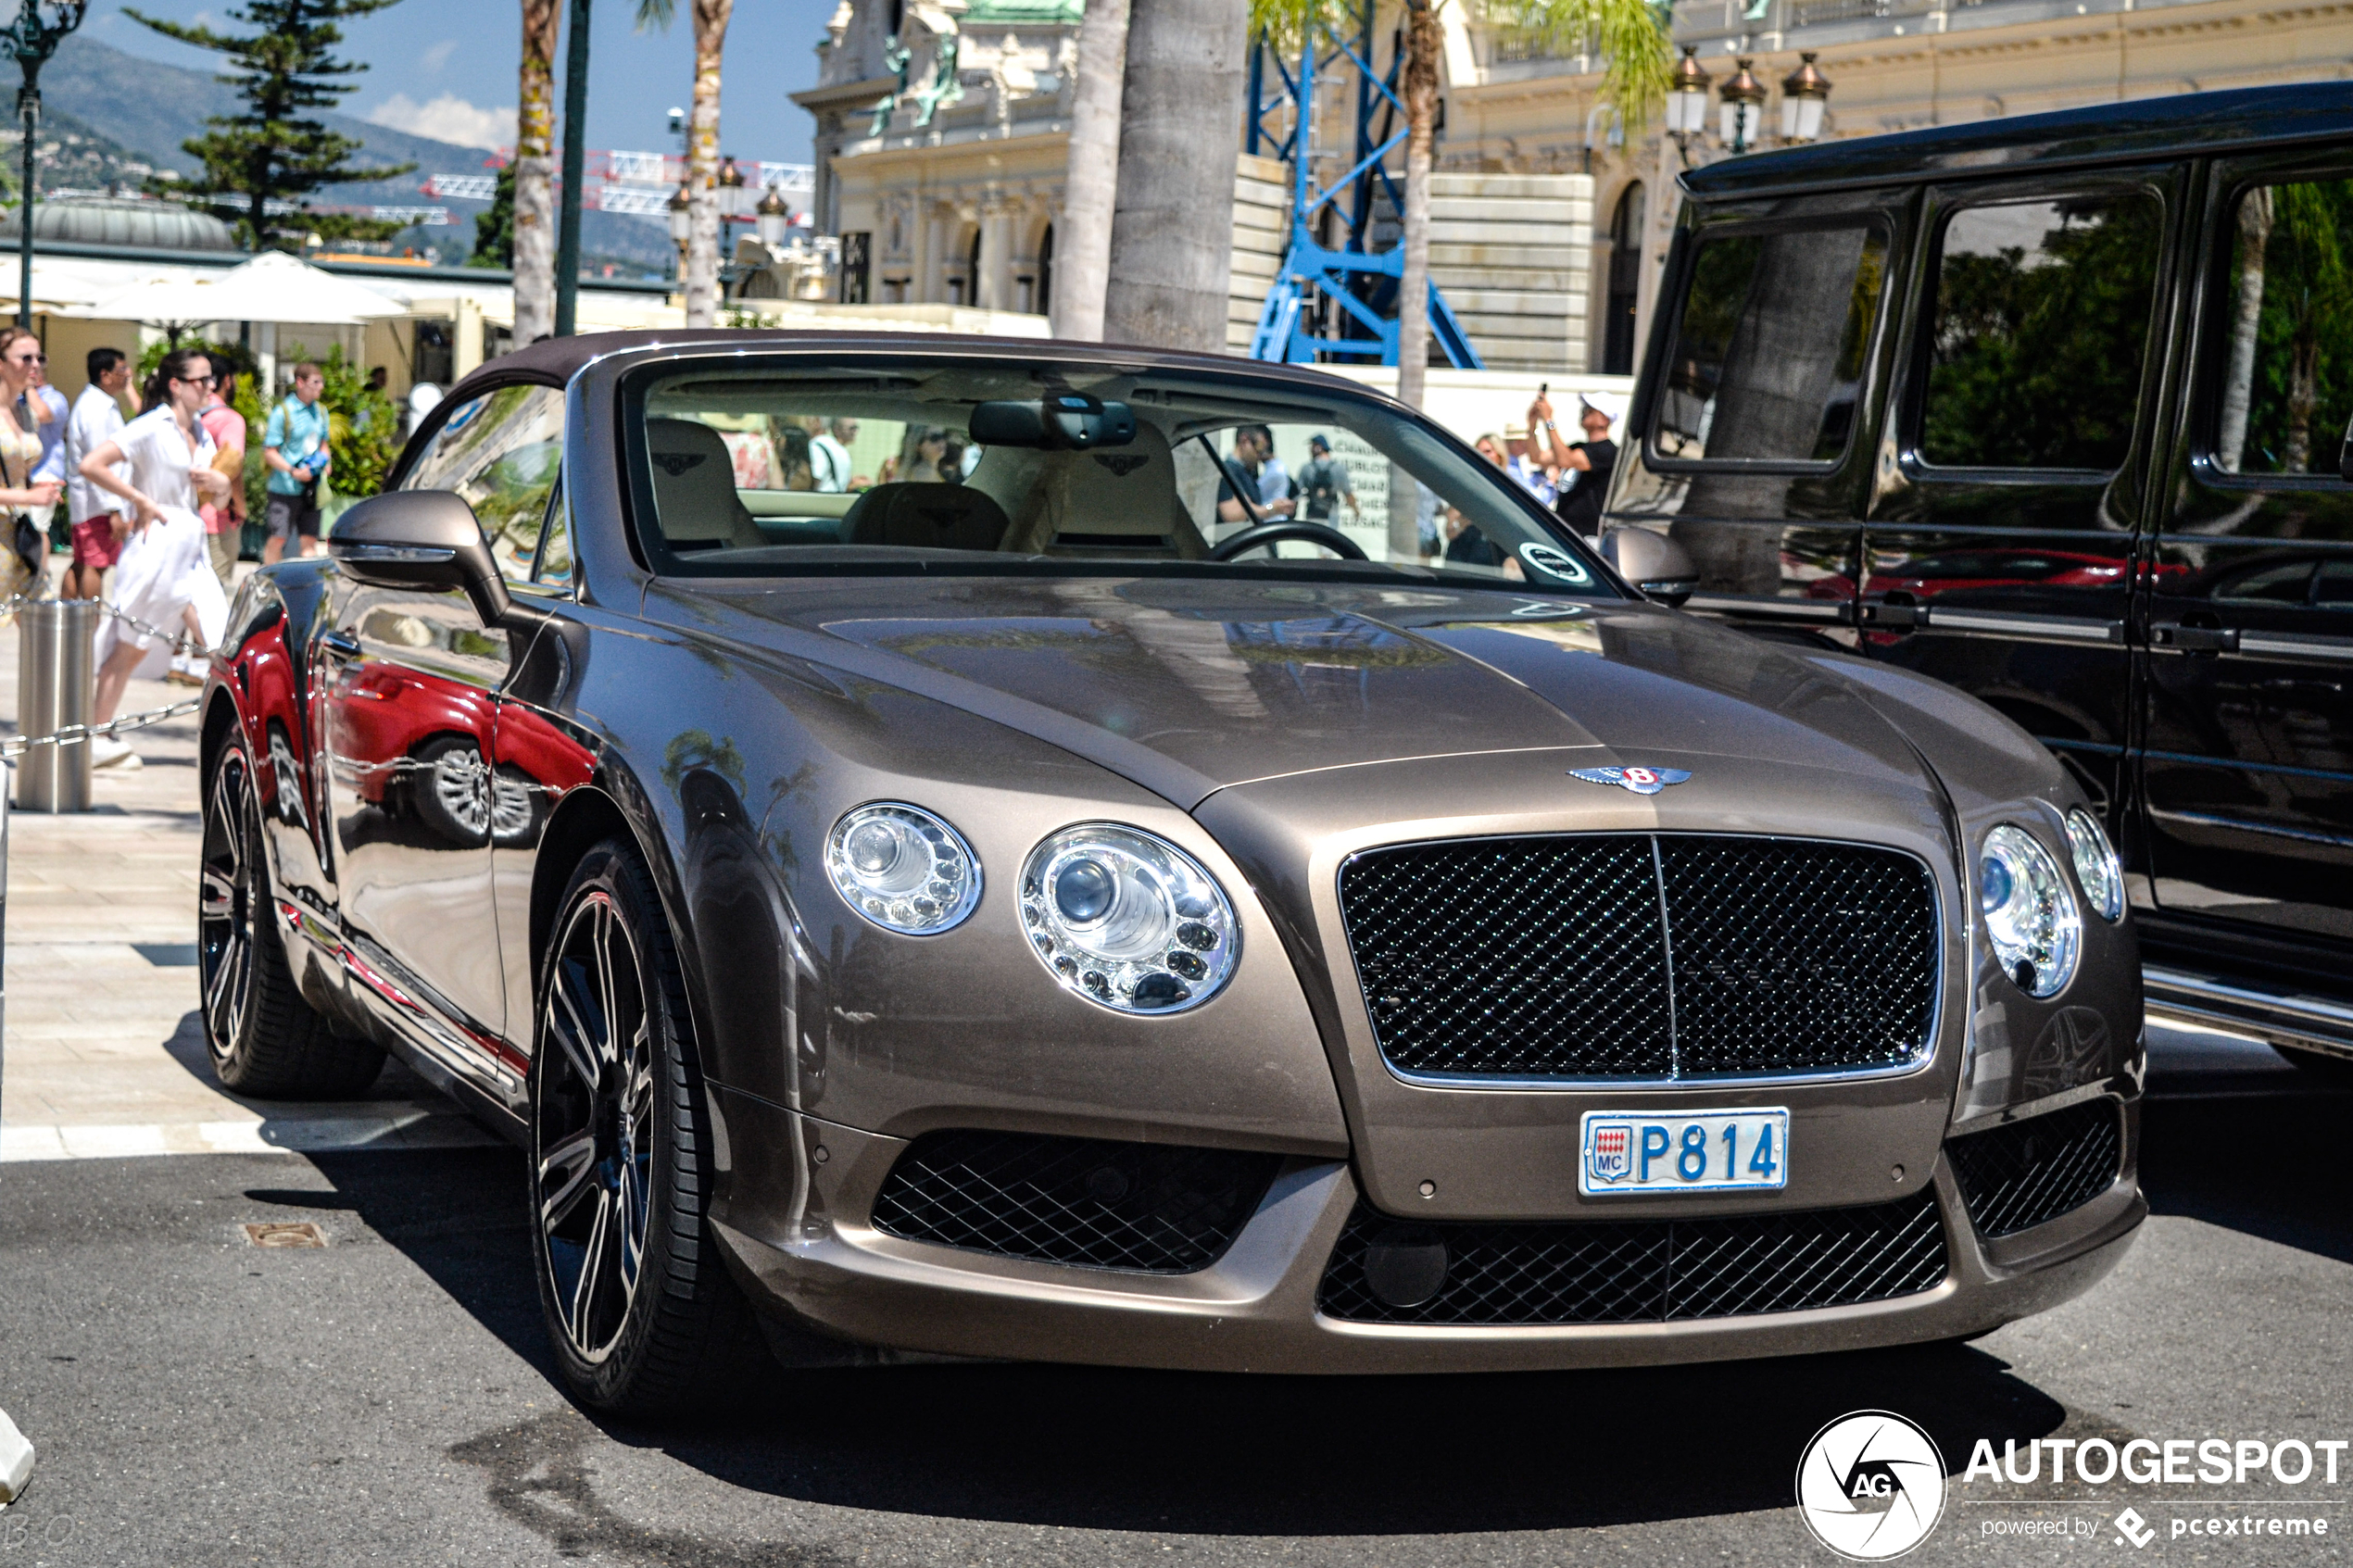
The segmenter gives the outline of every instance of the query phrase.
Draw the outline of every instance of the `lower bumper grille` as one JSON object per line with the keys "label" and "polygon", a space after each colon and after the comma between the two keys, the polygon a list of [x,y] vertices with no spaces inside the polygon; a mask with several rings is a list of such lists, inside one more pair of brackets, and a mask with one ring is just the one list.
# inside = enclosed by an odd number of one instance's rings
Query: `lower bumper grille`
{"label": "lower bumper grille", "polygon": [[1925,1291],[1944,1278],[1947,1256],[1933,1198],[1919,1197],[1872,1207],[1673,1221],[1427,1224],[1396,1221],[1360,1204],[1352,1216],[1320,1284],[1318,1308],[1327,1316],[1350,1322],[1477,1326],[1639,1323],[1730,1317],[1874,1302]]}
{"label": "lower bumper grille", "polygon": [[1204,1269],[1223,1253],[1265,1195],[1281,1157],[1271,1154],[969,1130],[929,1133],[914,1141],[895,1164],[875,1200],[874,1224],[887,1235],[965,1249],[1077,1266],[1170,1274]]}
{"label": "lower bumper grille", "polygon": [[2069,1108],[1949,1140],[1946,1151],[1974,1227],[1989,1239],[2015,1234],[2080,1208],[2108,1188],[2120,1173],[2122,1148],[2121,1108],[2114,1099],[2095,1098]]}

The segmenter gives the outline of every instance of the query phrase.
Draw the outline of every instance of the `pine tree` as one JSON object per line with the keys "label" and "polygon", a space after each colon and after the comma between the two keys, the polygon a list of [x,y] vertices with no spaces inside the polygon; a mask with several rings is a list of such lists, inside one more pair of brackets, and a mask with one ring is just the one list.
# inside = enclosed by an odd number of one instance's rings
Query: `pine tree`
{"label": "pine tree", "polygon": [[[369,69],[363,64],[339,59],[332,51],[344,41],[336,22],[382,11],[397,0],[250,0],[227,15],[257,31],[241,36],[158,19],[126,6],[127,16],[166,37],[228,56],[238,69],[219,79],[245,101],[243,113],[208,118],[209,132],[182,144],[202,164],[199,176],[174,188],[173,194],[195,200],[235,224],[248,248],[259,249],[277,232],[357,239],[387,239],[400,225],[308,210],[305,204],[320,188],[339,182],[387,179],[411,170],[415,164],[357,169],[349,162],[363,144],[333,132],[305,112],[332,107],[355,87],[338,80]],[[271,204],[290,204],[300,210],[271,215]]]}
{"label": "pine tree", "polygon": [[492,205],[475,218],[473,250],[466,265],[482,268],[505,269],[514,266],[514,215],[518,163],[510,160],[497,170]]}

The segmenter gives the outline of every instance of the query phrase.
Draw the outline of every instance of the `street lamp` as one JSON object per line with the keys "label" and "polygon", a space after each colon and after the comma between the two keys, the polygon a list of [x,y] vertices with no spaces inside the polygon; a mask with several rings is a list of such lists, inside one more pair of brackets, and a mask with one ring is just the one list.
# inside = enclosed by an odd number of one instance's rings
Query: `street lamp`
{"label": "street lamp", "polygon": [[1673,69],[1667,98],[1666,130],[1682,142],[1705,132],[1711,79],[1695,58],[1695,46],[1684,45],[1681,57]]}
{"label": "street lamp", "polygon": [[1828,99],[1832,84],[1816,67],[1817,53],[1804,52],[1798,68],[1783,80],[1780,124],[1782,141],[1793,143],[1809,143],[1820,137]]}
{"label": "street lamp", "polygon": [[[32,313],[33,223],[37,187],[36,151],[41,98],[37,83],[38,72],[60,44],[82,22],[88,0],[21,0],[20,13],[14,23],[0,32],[19,66],[23,78],[18,102],[23,134],[23,178],[20,214],[19,326],[31,328]],[[54,20],[44,20],[44,5]]]}
{"label": "street lamp", "polygon": [[758,205],[756,211],[757,234],[761,244],[772,248],[784,245],[790,223],[790,211],[775,186],[771,185]]}
{"label": "street lamp", "polygon": [[1719,136],[1729,152],[1737,155],[1751,150],[1762,134],[1762,107],[1768,91],[1750,70],[1754,59],[1743,57],[1736,60],[1736,71],[1718,91],[1721,102]]}
{"label": "street lamp", "polygon": [[724,222],[748,220],[746,178],[732,157],[725,157],[717,177],[718,207]]}

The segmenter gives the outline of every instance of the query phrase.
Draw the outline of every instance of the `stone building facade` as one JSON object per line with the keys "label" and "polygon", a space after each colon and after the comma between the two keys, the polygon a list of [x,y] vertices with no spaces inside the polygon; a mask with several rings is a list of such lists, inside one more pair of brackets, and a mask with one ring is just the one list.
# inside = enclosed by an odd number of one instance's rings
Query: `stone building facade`
{"label": "stone building facade", "polygon": [[[1077,25],[1085,0],[842,0],[821,44],[821,84],[794,97],[816,118],[818,228],[843,236],[843,297],[873,303],[944,303],[1042,312],[1051,298],[1053,222],[1061,199]],[[1853,136],[2204,89],[2339,78],[2353,72],[2353,4],[2296,0],[1676,0],[1673,29],[1719,84],[1743,57],[1759,79],[1775,85],[1810,51],[1833,85],[1824,134]],[[1601,95],[1598,59],[1546,50],[1484,22],[1475,0],[1443,6],[1445,119],[1438,164],[1441,175],[1567,177],[1478,187],[1530,206],[1508,215],[1485,205],[1477,210],[1543,234],[1554,265],[1528,269],[1523,248],[1490,243],[1494,267],[1440,278],[1482,354],[1500,366],[1618,372],[1632,369],[1676,216],[1675,176],[1681,166],[1728,156],[1708,138],[1680,148],[1652,127],[1630,133]],[[1235,284],[1228,341],[1245,346],[1289,229],[1283,166],[1244,155],[1238,163]],[[1400,0],[1378,0],[1376,62],[1386,68]],[[1766,105],[1767,146],[1780,116]]]}

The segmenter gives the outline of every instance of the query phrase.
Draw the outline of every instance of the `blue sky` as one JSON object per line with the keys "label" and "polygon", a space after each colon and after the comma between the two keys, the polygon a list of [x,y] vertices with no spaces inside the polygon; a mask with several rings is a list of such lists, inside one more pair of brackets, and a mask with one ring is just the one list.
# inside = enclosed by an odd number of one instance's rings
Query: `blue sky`
{"label": "blue sky", "polygon": [[[422,134],[473,144],[510,142],[520,47],[520,6],[515,0],[404,0],[373,17],[345,24],[346,57],[371,65],[344,106],[346,112]],[[807,162],[812,122],[786,95],[814,84],[818,66],[812,45],[822,38],[836,0],[737,0],[729,31],[722,123],[724,151],[740,157]],[[692,56],[689,4],[682,0],[669,31],[635,31],[635,0],[595,0],[587,140],[592,148],[665,149],[667,109],[686,104],[691,89]],[[120,14],[121,0],[95,0],[82,31],[113,48],[196,69],[218,69],[218,57],[165,40]],[[230,0],[149,0],[138,7],[152,15],[239,31],[226,17]]]}

